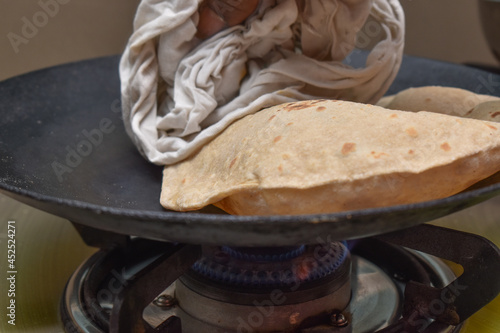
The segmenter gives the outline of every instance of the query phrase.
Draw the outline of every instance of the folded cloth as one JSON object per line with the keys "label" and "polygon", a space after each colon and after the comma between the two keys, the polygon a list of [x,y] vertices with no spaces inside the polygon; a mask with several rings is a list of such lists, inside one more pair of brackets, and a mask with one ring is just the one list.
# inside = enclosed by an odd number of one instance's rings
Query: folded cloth
{"label": "folded cloth", "polygon": [[[310,99],[342,99],[373,104],[385,93],[398,71],[402,57],[404,42],[404,14],[398,0],[262,0],[258,9],[244,24],[223,30],[205,41],[197,39],[198,8],[202,0],[141,0],[134,22],[134,31],[122,56],[120,66],[123,117],[126,130],[142,154],[151,162],[160,165],[170,165],[185,159],[216,136],[235,120],[264,108],[282,103]],[[357,37],[367,22],[371,23],[364,36],[375,40],[375,31],[382,35],[369,52],[365,66],[355,68],[348,65],[349,56],[355,48]]]}

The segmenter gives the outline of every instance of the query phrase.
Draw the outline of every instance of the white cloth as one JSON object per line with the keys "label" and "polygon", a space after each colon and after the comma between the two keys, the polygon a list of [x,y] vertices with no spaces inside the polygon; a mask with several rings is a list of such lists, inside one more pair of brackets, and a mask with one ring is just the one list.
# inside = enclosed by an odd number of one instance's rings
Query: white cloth
{"label": "white cloth", "polygon": [[[222,31],[207,40],[201,41],[196,38],[198,15],[197,9],[202,0],[142,0],[135,17],[133,33],[121,59],[120,74],[122,89],[122,105],[125,127],[141,153],[151,162],[161,165],[170,165],[186,158],[209,141],[235,120],[264,108],[286,102],[318,98],[343,99],[373,104],[384,94],[396,75],[402,58],[404,39],[404,14],[398,0],[262,0],[258,11],[248,19],[246,25],[236,26]],[[378,28],[385,36],[371,49],[364,68],[351,68],[344,59],[354,50],[357,35],[369,17],[376,23],[365,33],[365,37]]]}

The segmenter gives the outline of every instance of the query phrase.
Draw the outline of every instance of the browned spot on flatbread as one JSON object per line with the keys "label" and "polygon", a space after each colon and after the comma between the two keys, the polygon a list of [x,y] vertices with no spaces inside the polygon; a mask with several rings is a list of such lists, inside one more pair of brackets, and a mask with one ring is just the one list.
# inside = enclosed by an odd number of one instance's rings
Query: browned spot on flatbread
{"label": "browned spot on flatbread", "polygon": [[414,150],[410,149],[408,152],[408,154],[413,155],[414,154]]}
{"label": "browned spot on flatbread", "polygon": [[324,99],[318,99],[316,100],[312,100],[311,99],[310,104],[313,105],[327,101]]}
{"label": "browned spot on flatbread", "polygon": [[275,137],[273,141],[276,143],[282,139],[282,136],[279,136]]}
{"label": "browned spot on flatbread", "polygon": [[186,182],[186,178],[182,179],[182,184],[185,184]]}
{"label": "browned spot on flatbread", "polygon": [[283,168],[281,164],[278,166],[278,169],[281,173],[283,170]]}
{"label": "browned spot on flatbread", "polygon": [[491,117],[494,118],[498,116],[500,116],[500,111],[496,112],[495,112],[491,114]]}
{"label": "browned spot on flatbread", "polygon": [[373,158],[378,159],[384,156],[388,156],[388,154],[383,152],[378,152],[372,151],[371,154]]}
{"label": "browned spot on flatbread", "polygon": [[399,116],[396,114],[392,114],[388,117],[392,118],[396,118]]}
{"label": "browned spot on flatbread", "polygon": [[317,113],[318,112],[321,112],[326,110],[326,107],[322,106],[320,106],[316,108]]}
{"label": "browned spot on flatbread", "polygon": [[296,110],[300,110],[311,107],[325,100],[311,100],[309,101],[305,101],[295,102],[287,104],[283,107],[284,110],[288,112]]}
{"label": "browned spot on flatbread", "polygon": [[417,130],[413,127],[410,127],[405,130],[405,131],[409,136],[414,138],[418,136],[418,134]]}
{"label": "browned spot on flatbread", "polygon": [[497,130],[497,127],[493,126],[494,125],[487,124],[487,125],[490,129]]}
{"label": "browned spot on flatbread", "polygon": [[451,145],[450,147],[449,143],[445,142],[446,143],[442,143],[440,147],[441,149],[445,151],[450,151],[451,149]]}
{"label": "browned spot on flatbread", "polygon": [[341,153],[344,155],[346,155],[355,151],[356,149],[356,145],[355,143],[347,142],[348,143],[344,143],[343,148],[342,146]]}
{"label": "browned spot on flatbread", "polygon": [[276,117],[276,115],[273,115],[267,120],[270,121]]}
{"label": "browned spot on flatbread", "polygon": [[473,111],[475,109],[473,108],[471,109],[465,113],[466,116],[470,115]]}
{"label": "browned spot on flatbread", "polygon": [[284,106],[283,109],[284,110],[288,112],[296,110],[300,110],[308,107],[310,105],[306,105],[305,103],[294,102],[296,103],[291,103]]}
{"label": "browned spot on flatbread", "polygon": [[291,157],[287,154],[283,154],[282,156],[284,160],[285,158],[285,160],[290,158]]}
{"label": "browned spot on flatbread", "polygon": [[289,126],[290,126],[294,123],[292,122],[291,122],[286,125]]}
{"label": "browned spot on flatbread", "polygon": [[230,163],[229,168],[232,168],[237,160],[237,157],[235,157]]}

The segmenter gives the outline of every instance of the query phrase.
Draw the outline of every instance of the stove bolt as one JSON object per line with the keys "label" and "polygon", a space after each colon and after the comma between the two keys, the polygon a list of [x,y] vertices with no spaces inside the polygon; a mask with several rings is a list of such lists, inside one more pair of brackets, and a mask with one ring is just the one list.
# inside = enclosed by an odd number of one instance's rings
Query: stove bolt
{"label": "stove bolt", "polygon": [[156,306],[165,308],[169,308],[173,307],[176,303],[176,301],[174,297],[170,295],[165,294],[158,296],[153,302]]}
{"label": "stove bolt", "polygon": [[330,316],[330,321],[333,326],[338,327],[344,327],[348,325],[349,323],[348,319],[347,318],[342,312],[338,311],[334,311]]}

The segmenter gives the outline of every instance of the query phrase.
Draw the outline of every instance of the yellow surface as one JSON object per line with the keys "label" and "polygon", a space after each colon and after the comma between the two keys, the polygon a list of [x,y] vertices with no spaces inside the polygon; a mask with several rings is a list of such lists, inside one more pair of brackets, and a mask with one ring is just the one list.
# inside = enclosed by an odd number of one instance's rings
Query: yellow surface
{"label": "yellow surface", "polygon": [[[59,303],[65,284],[72,273],[94,250],[84,244],[70,223],[62,219],[21,204],[0,195],[0,272],[0,332],[47,333],[63,333],[59,318]],[[7,290],[9,289],[6,281],[7,269],[7,221],[15,221],[15,240],[16,250],[15,267],[17,271],[15,288],[16,314],[15,326],[9,324],[6,310],[9,300]]]}
{"label": "yellow surface", "polygon": [[[434,221],[433,224],[451,228],[480,235],[487,238],[500,247],[500,196],[486,202],[438,220]],[[474,315],[467,321],[463,332],[470,333],[500,333],[500,296],[497,296],[493,301]]]}
{"label": "yellow surface", "polygon": [[[45,333],[63,333],[58,314],[58,307],[65,283],[79,264],[96,250],[83,243],[70,223],[62,219],[26,206],[0,195],[0,274],[0,307],[1,311],[0,332]],[[434,222],[436,224],[482,235],[500,246],[500,197]],[[16,290],[16,326],[8,325],[6,318],[6,309],[8,300],[6,279],[7,263],[6,251],[7,247],[7,223],[10,219],[16,221],[16,267],[17,271]],[[500,333],[500,297],[497,298],[468,321],[464,333]]]}

